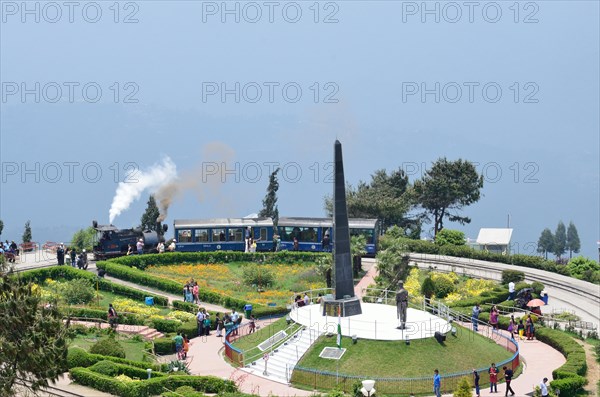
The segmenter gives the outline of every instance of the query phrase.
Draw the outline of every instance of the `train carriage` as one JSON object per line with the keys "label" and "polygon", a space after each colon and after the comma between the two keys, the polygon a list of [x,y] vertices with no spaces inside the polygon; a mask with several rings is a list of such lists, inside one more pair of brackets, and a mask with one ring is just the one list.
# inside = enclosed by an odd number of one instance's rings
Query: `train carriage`
{"label": "train carriage", "polygon": [[273,223],[271,218],[223,218],[219,219],[191,220],[175,220],[174,224],[176,244],[176,250],[183,252],[214,251],[224,250],[225,251],[245,251],[245,242],[246,232],[249,231],[256,242],[256,251],[271,251],[273,246],[272,242],[273,238]]}

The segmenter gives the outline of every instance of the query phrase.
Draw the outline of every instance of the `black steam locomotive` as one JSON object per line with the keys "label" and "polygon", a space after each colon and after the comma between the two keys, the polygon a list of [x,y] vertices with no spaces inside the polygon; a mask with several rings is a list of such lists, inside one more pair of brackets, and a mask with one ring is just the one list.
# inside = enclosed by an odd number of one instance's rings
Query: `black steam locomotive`
{"label": "black steam locomotive", "polygon": [[130,243],[132,246],[135,253],[136,251],[136,245],[140,239],[144,244],[143,253],[157,253],[157,245],[160,241],[165,242],[164,235],[168,229],[168,225],[164,225],[157,227],[158,232],[150,230],[142,230],[141,228],[119,229],[113,225],[100,225],[95,221],[93,221],[93,227],[96,231],[96,235],[93,248],[94,260],[103,260],[107,258],[122,256],[127,254]]}

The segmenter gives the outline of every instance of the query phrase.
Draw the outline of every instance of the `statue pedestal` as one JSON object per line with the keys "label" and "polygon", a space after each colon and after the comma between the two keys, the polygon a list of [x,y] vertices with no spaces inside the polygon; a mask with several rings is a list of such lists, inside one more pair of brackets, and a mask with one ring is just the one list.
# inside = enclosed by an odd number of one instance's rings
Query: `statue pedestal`
{"label": "statue pedestal", "polygon": [[347,317],[362,314],[361,303],[360,299],[357,297],[352,297],[350,298],[334,300],[323,300],[323,316],[330,316],[335,317],[339,315],[342,317]]}

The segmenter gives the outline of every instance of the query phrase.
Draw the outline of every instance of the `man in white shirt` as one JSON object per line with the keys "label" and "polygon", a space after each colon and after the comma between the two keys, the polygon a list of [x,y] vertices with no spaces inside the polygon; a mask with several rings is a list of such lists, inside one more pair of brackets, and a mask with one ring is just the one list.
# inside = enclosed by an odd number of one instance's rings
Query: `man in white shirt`
{"label": "man in white shirt", "polygon": [[542,382],[540,383],[541,395],[543,397],[548,397],[549,395],[548,387],[547,387],[546,383],[548,380],[548,378],[544,378]]}
{"label": "man in white shirt", "polygon": [[508,285],[509,291],[509,296],[508,300],[513,300],[514,298],[515,288],[515,284],[512,280]]}
{"label": "man in white shirt", "polygon": [[176,241],[174,238],[170,244],[168,248],[169,251],[171,252],[175,252],[176,248]]}
{"label": "man in white shirt", "polygon": [[238,328],[239,326],[238,321],[240,320],[239,315],[234,309],[232,312],[231,316],[231,320],[233,324],[233,329],[231,334],[233,335],[237,335],[238,333]]}
{"label": "man in white shirt", "polygon": [[310,304],[310,299],[306,292],[303,299],[305,306],[306,306]]}
{"label": "man in white shirt", "polygon": [[199,310],[196,316],[197,320],[198,332],[198,336],[200,336],[204,334],[204,329],[203,322],[205,318],[205,316],[201,309]]}

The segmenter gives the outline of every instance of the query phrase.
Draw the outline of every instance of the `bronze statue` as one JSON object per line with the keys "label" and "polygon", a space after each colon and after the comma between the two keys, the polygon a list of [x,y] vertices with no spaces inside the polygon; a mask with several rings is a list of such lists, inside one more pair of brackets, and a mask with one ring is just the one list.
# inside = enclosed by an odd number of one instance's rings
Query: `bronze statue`
{"label": "bronze statue", "polygon": [[407,316],[408,300],[408,292],[403,286],[403,282],[399,282],[399,289],[396,295],[397,317],[399,321],[399,325],[397,328],[402,330],[406,328],[405,325]]}

